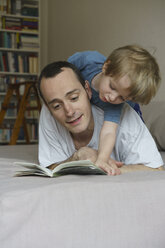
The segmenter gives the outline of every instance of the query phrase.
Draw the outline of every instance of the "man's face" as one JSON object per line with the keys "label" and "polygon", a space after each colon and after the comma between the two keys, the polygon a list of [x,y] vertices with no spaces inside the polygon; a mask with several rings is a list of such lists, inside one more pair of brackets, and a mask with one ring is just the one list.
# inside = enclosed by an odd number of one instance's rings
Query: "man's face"
{"label": "man's face", "polygon": [[89,87],[85,90],[79,81],[72,69],[68,68],[63,68],[63,71],[59,74],[52,78],[43,78],[41,82],[41,90],[44,98],[52,114],[55,118],[57,120],[72,134],[77,134],[85,132],[93,127],[93,118],[89,99],[90,95]]}

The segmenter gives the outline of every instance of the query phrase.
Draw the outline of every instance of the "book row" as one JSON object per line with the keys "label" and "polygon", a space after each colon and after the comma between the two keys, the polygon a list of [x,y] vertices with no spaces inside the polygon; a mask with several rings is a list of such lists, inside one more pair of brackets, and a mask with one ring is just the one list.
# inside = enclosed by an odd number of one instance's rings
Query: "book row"
{"label": "book row", "polygon": [[38,15],[38,1],[36,0],[31,1],[27,0],[1,0],[0,3],[0,13],[6,14],[21,15],[29,16],[33,16],[37,17]]}
{"label": "book row", "polygon": [[0,51],[0,71],[6,72],[10,72],[15,73],[13,72],[26,73],[37,74],[38,72],[38,57],[34,54],[28,55],[30,54],[22,54],[10,52],[4,52]]}
{"label": "book row", "polygon": [[38,20],[31,18],[18,18],[7,16],[2,16],[1,19],[1,28],[4,29],[12,30],[25,31],[38,31]]}
{"label": "book row", "polygon": [[[32,82],[36,81],[36,78],[38,77],[34,76],[29,76],[25,78],[26,77],[16,76],[11,76],[1,75],[0,78],[0,93],[6,93],[8,86],[8,84],[12,84],[19,83],[27,81],[34,81]],[[22,95],[24,91],[24,87],[26,86],[23,85],[21,86],[20,87],[20,94]]]}
{"label": "book row", "polygon": [[[0,143],[8,143],[10,140],[12,134],[13,126],[10,125],[11,124],[6,124],[9,125],[6,128],[7,129],[0,129]],[[30,141],[31,140],[36,141],[38,140],[38,123],[27,123],[27,127]],[[24,131],[22,127],[20,130],[20,131],[18,139],[18,141],[24,141],[25,139]]]}
{"label": "book row", "polygon": [[[37,110],[31,110],[30,108],[36,107],[36,100],[30,99],[29,103],[28,104],[27,108],[29,107],[29,111],[28,108],[25,113],[25,118],[30,119],[38,119],[39,117],[39,111]],[[17,102],[13,100],[13,101],[9,103],[9,106],[6,112],[5,118],[13,118],[13,119],[17,117]],[[1,105],[2,107],[2,102],[0,102],[0,109],[2,108]],[[13,98],[15,97],[17,96],[13,96]]]}
{"label": "book row", "polygon": [[24,34],[16,33],[11,33],[0,31],[0,47],[6,48],[21,49],[34,49],[39,48],[39,39],[37,35]]}

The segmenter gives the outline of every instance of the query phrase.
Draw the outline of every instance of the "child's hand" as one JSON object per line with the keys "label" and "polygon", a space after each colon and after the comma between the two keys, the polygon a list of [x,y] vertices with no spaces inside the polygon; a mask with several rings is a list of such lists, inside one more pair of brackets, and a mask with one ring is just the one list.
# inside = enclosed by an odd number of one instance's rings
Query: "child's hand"
{"label": "child's hand", "polygon": [[[106,172],[107,172],[108,175],[119,175],[121,173],[120,170],[115,163],[116,162],[118,161],[115,161],[114,163],[114,161],[110,159],[107,164],[106,162],[101,160],[97,160],[95,163],[96,166],[102,169]],[[122,163],[120,162],[119,162],[120,164]],[[120,166],[122,166],[121,164]]]}
{"label": "child's hand", "polygon": [[110,158],[108,162],[109,164],[114,163],[115,163],[118,168],[122,167],[124,164],[123,162],[120,162],[111,158]]}

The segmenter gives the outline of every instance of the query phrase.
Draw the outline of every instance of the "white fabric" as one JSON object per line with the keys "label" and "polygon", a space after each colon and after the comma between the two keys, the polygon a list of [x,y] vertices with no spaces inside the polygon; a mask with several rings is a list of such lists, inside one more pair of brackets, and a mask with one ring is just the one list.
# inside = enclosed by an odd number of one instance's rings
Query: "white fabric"
{"label": "white fabric", "polygon": [[[125,104],[120,121],[116,140],[116,144],[112,156],[116,160],[124,162],[126,164],[136,164],[140,163],[153,168],[156,168],[164,164],[153,139],[147,128],[141,120],[135,111],[127,104]],[[58,162],[65,160],[69,157],[75,152],[75,148],[69,132],[54,119],[50,113],[46,106],[43,105],[40,117],[39,130],[39,161],[42,166],[47,166],[53,163]],[[92,109],[95,123],[95,127],[93,136],[88,146],[97,149],[99,140],[99,135],[103,122],[103,111],[99,109],[95,106],[92,106]]]}
{"label": "white fabric", "polygon": [[141,108],[143,113],[143,117],[147,126],[151,133],[156,143],[159,150],[164,150],[165,152],[165,134],[164,130],[165,124],[165,102],[163,101],[156,101],[152,102],[146,106],[142,106]]}
{"label": "white fabric", "polygon": [[164,233],[165,225],[165,171],[136,171],[122,174],[118,176],[105,176],[95,175],[89,176],[69,175],[56,178],[34,177],[35,176],[23,177],[14,177],[15,173],[23,168],[12,163],[16,161],[37,162],[37,145],[16,145],[12,146],[0,146],[0,248],[110,248],[165,248],[165,237]]}
{"label": "white fabric", "polygon": [[137,171],[123,174],[114,177],[110,176],[88,176],[69,175],[56,178],[34,177],[35,176],[23,177],[14,177],[15,172],[21,169],[19,166],[13,166],[13,162],[23,160],[29,162],[34,162],[37,156],[37,146],[25,145],[14,146],[0,146],[0,248],[110,248],[165,248],[165,237],[164,233],[165,225],[165,171]]}

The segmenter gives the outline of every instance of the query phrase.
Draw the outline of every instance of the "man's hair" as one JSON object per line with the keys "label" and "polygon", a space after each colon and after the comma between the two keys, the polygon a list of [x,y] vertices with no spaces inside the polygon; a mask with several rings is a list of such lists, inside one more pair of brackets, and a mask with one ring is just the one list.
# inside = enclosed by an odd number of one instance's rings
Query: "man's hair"
{"label": "man's hair", "polygon": [[76,76],[78,80],[85,89],[85,81],[82,76],[79,70],[72,64],[66,61],[57,61],[52,63],[51,63],[45,66],[42,70],[39,77],[38,82],[38,90],[40,95],[44,102],[45,102],[45,100],[42,93],[41,88],[41,80],[44,78],[52,78],[56,76],[61,73],[64,69],[64,68],[68,68],[72,69]]}
{"label": "man's hair", "polygon": [[148,104],[155,95],[160,85],[160,79],[161,81],[159,67],[157,63],[155,58],[146,50],[139,46],[135,45],[128,45],[114,50],[107,59],[104,63],[110,61],[105,68],[105,75],[114,77],[115,78],[119,78],[125,75],[128,75],[131,81],[131,85],[129,89],[130,93],[129,97],[134,101],[143,104]]}

